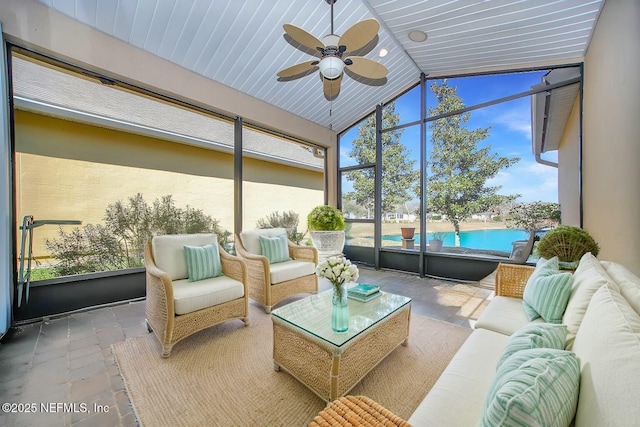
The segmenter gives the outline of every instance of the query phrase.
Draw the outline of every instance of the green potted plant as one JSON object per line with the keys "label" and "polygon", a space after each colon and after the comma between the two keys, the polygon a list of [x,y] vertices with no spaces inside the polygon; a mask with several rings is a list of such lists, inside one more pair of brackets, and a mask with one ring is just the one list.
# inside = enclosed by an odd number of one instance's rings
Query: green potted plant
{"label": "green potted plant", "polygon": [[578,227],[568,226],[558,226],[558,227],[546,233],[539,241],[536,249],[539,255],[545,259],[549,259],[557,256],[560,263],[561,267],[568,269],[575,269],[580,259],[585,253],[590,252],[596,257],[599,252],[599,245],[587,231]]}
{"label": "green potted plant", "polygon": [[313,208],[307,217],[307,224],[313,244],[318,250],[318,254],[323,259],[330,256],[342,254],[345,241],[345,222],[343,213],[337,208],[327,205],[320,205]]}

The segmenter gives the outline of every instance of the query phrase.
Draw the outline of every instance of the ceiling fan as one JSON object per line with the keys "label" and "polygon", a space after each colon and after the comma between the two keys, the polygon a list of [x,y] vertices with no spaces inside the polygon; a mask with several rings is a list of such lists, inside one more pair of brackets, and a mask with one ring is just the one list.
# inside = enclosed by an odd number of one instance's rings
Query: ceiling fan
{"label": "ceiling fan", "polygon": [[298,48],[319,58],[319,59],[303,62],[281,70],[277,74],[280,79],[286,81],[300,78],[319,70],[319,75],[323,82],[325,97],[329,100],[335,99],[339,94],[341,81],[345,71],[358,81],[368,84],[377,85],[384,84],[388,72],[385,66],[373,60],[357,55],[364,47],[373,48],[377,42],[377,34],[380,26],[376,19],[366,19],[353,25],[341,36],[334,34],[333,11],[333,5],[338,0],[325,0],[331,7],[331,33],[325,36],[321,40],[304,30],[291,24],[284,24],[283,27],[288,37],[298,44]]}

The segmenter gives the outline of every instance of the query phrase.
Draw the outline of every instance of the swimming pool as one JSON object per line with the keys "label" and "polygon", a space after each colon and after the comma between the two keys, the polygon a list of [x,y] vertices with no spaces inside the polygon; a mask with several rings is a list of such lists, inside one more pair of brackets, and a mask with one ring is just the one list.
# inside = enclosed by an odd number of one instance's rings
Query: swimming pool
{"label": "swimming pool", "polygon": [[[518,240],[527,240],[529,236],[526,231],[519,229],[491,229],[485,230],[460,231],[460,246],[468,248],[494,250],[509,252],[512,250],[512,242]],[[447,232],[443,242],[443,246],[455,246],[455,241],[454,232]],[[401,242],[401,235],[387,235],[382,237],[383,240]],[[420,235],[416,232],[415,239],[415,244],[419,244],[420,240]],[[427,233],[427,242],[434,237],[432,233]]]}

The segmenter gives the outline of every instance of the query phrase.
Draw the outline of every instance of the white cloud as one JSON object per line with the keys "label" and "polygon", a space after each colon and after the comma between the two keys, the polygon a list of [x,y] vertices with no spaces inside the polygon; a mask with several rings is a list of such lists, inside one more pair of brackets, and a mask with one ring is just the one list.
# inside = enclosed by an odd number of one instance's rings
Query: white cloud
{"label": "white cloud", "polygon": [[527,106],[514,106],[494,117],[493,121],[497,124],[504,125],[507,129],[521,133],[529,139],[531,136],[531,123],[530,108]]}
{"label": "white cloud", "polygon": [[502,188],[499,193],[505,195],[519,194],[522,196],[516,200],[522,202],[542,201],[557,202],[558,197],[557,194],[557,169],[530,161],[525,161],[521,160],[518,164],[506,170],[501,171],[493,178],[487,181],[488,186],[500,185]]}

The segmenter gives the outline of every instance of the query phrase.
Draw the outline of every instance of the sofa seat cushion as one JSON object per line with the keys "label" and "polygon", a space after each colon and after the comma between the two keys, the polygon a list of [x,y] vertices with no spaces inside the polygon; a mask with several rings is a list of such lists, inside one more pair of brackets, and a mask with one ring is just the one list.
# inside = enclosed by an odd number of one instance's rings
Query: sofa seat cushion
{"label": "sofa seat cushion", "polygon": [[407,421],[414,426],[436,427],[449,426],[476,426],[480,422],[485,400],[496,373],[496,366],[509,336],[484,329],[475,329],[463,344],[425,398]]}
{"label": "sofa seat cushion", "polygon": [[613,282],[595,256],[590,253],[586,253],[581,259],[574,275],[571,294],[564,314],[562,319],[562,323],[566,324],[568,329],[567,342],[567,349],[571,349],[576,334],[592,297],[599,288],[606,284],[610,284],[614,286]]}
{"label": "sofa seat cushion", "polygon": [[276,237],[280,235],[285,234],[285,236],[287,232],[285,228],[271,228],[269,229],[256,229],[243,231],[240,233],[240,237],[242,244],[246,250],[250,253],[257,255],[263,255],[262,249],[259,236],[272,237]]}
{"label": "sofa seat cushion", "polygon": [[607,273],[619,288],[621,294],[638,314],[640,314],[640,279],[625,267],[615,262],[601,261],[601,264]]}
{"label": "sofa seat cushion", "polygon": [[186,279],[173,281],[174,301],[174,307],[176,315],[181,315],[224,303],[240,298],[244,296],[244,287],[243,283],[230,278],[226,276],[205,279],[195,282],[190,282]]}
{"label": "sofa seat cushion", "polygon": [[168,274],[171,280],[186,279],[188,276],[187,262],[184,252],[184,245],[197,246],[202,246],[210,244],[217,244],[217,238],[216,234],[209,234],[204,233],[200,234],[189,234],[169,235],[155,236],[152,240],[152,250],[156,266],[161,270]]}
{"label": "sofa seat cushion", "polygon": [[289,261],[281,262],[270,265],[270,273],[271,283],[274,284],[280,283],[294,279],[312,274],[315,274],[315,264],[312,262],[297,260],[291,260]]}
{"label": "sofa seat cushion", "polygon": [[[511,335],[522,327],[531,323],[528,319],[523,308],[523,299],[499,296],[494,298],[490,304],[485,309],[475,324],[475,329],[485,329],[507,335]],[[544,323],[543,318],[537,318],[533,323]]]}
{"label": "sofa seat cushion", "polygon": [[617,288],[606,285],[598,289],[593,296],[584,316],[573,345],[573,350],[579,358],[581,369],[580,393],[575,426],[637,426],[640,419],[640,408],[637,390],[640,383],[640,317],[619,292]]}

